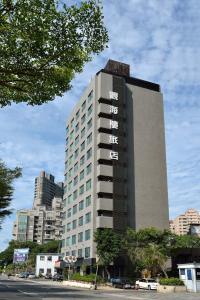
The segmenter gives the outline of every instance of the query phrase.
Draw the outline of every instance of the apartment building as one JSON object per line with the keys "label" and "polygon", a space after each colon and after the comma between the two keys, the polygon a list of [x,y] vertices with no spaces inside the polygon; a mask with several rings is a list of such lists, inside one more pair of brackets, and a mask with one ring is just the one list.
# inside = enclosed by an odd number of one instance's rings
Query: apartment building
{"label": "apartment building", "polygon": [[57,183],[54,182],[54,176],[43,171],[42,171],[39,176],[35,178],[35,189],[33,207],[32,209],[19,210],[16,214],[16,220],[13,226],[13,239],[19,241],[32,241],[41,244],[45,243],[52,240],[60,240],[62,233],[62,218],[63,186],[63,182]]}
{"label": "apartment building", "polygon": [[49,174],[42,170],[39,176],[35,178],[35,188],[34,197],[33,208],[35,208],[39,206],[43,206],[43,205],[51,207],[52,205],[52,201],[54,197],[62,198],[63,196],[63,184],[62,182],[56,183],[53,181],[55,180],[53,175]]}
{"label": "apartment building", "polygon": [[16,217],[16,221],[14,222],[13,231],[13,239],[19,241],[32,241],[41,244],[47,243],[48,241],[55,240],[60,240],[62,236],[62,204],[63,198],[54,198],[52,202],[52,209],[44,207],[46,206],[41,206],[31,210],[21,210],[17,211]]}
{"label": "apartment building", "polygon": [[[194,228],[197,228],[200,223],[200,215],[198,211],[194,209],[188,209],[185,213],[178,216],[173,220],[170,220],[170,231],[178,235],[185,235],[189,233],[194,231]],[[197,226],[191,226],[192,224]]]}
{"label": "apartment building", "polygon": [[105,68],[99,71],[91,81],[68,119],[66,127],[66,151],[64,192],[63,235],[61,251],[63,255],[73,255],[83,259],[88,264],[93,264],[96,258],[96,248],[93,238],[94,231],[98,228],[111,228],[118,232],[124,232],[128,226],[137,229],[153,226],[162,229],[169,227],[166,167],[163,104],[162,94],[159,85],[154,83],[135,78],[130,76],[130,66],[120,62],[109,60]]}

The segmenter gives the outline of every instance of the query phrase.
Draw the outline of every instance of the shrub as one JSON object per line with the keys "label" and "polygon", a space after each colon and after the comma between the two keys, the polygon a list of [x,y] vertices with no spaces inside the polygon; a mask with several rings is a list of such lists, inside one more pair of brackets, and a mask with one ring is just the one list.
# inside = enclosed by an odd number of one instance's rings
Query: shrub
{"label": "shrub", "polygon": [[[82,277],[79,273],[75,273],[69,277],[71,278],[69,279],[78,281],[89,282],[87,283],[95,281],[95,274],[83,275]],[[101,276],[97,276],[97,282],[101,283],[102,281],[103,283],[103,280]]]}
{"label": "shrub", "polygon": [[178,278],[170,277],[172,278],[161,278],[159,282],[161,285],[176,286],[182,286],[184,285],[183,281]]}

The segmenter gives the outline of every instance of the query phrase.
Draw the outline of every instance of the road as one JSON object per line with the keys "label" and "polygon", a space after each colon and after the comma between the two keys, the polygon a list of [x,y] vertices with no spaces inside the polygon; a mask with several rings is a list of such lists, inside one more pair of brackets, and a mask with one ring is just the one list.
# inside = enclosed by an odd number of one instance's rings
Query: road
{"label": "road", "polygon": [[95,290],[97,291],[89,290],[77,289],[73,288],[65,287],[59,284],[55,285],[52,283],[48,284],[48,283],[37,282],[26,280],[20,280],[11,278],[7,279],[4,277],[0,277],[0,300],[65,300],[75,300],[105,300],[103,299],[110,300],[155,300],[195,300],[200,299],[200,294],[188,293],[164,294],[160,294],[156,292],[151,291],[119,290]]}

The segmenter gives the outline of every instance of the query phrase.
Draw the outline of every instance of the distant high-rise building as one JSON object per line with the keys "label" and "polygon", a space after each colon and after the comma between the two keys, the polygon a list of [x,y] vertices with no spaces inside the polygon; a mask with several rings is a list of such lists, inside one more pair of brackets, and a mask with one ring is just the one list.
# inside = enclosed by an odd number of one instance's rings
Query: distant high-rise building
{"label": "distant high-rise building", "polygon": [[62,236],[62,204],[63,198],[54,198],[52,202],[52,208],[47,209],[46,206],[39,206],[34,209],[30,210],[21,210],[17,211],[16,218],[13,228],[13,239],[19,241],[31,241],[35,242],[39,244],[43,244],[49,241],[54,240],[60,240]]}
{"label": "distant high-rise building", "polygon": [[64,203],[63,224],[64,230],[62,242],[62,255],[74,255],[85,260],[86,264],[92,264],[96,258],[96,248],[93,238],[94,231],[98,228],[111,228],[116,231],[123,233],[128,226],[137,230],[143,228],[153,226],[160,229],[169,228],[166,164],[164,124],[162,93],[158,84],[131,77],[129,69],[129,65],[109,60],[105,68],[98,72],[87,87],[70,116],[66,126],[66,150],[64,194]]}
{"label": "distant high-rise building", "polygon": [[[191,225],[193,224],[196,225],[200,224],[200,215],[198,211],[194,209],[188,209],[185,213],[178,216],[173,220],[170,220],[170,231],[178,235],[185,235],[189,233]],[[194,226],[191,227],[194,228]]]}
{"label": "distant high-rise building", "polygon": [[31,209],[21,210],[17,211],[16,218],[13,228],[13,239],[19,241],[32,241],[41,244],[45,243],[51,240],[60,240],[62,233],[62,217],[63,195],[63,183],[54,183],[54,176],[43,171],[39,174],[41,175],[35,179],[35,190],[33,208]]}
{"label": "distant high-rise building", "polygon": [[50,174],[48,174],[44,171],[42,171],[39,176],[35,178],[35,188],[34,199],[33,208],[43,205],[51,207],[53,198],[56,197],[63,197],[63,182],[57,183],[54,182],[54,176]]}

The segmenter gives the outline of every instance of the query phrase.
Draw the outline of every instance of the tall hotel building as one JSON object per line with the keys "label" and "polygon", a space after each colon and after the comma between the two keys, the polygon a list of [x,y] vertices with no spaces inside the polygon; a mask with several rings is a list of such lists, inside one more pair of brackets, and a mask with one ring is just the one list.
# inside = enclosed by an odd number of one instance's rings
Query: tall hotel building
{"label": "tall hotel building", "polygon": [[166,167],[163,103],[162,94],[158,84],[130,77],[129,65],[115,61],[109,60],[105,68],[99,71],[94,77],[71,114],[66,126],[66,155],[65,168],[64,201],[62,255],[73,255],[83,259],[85,263],[92,264],[96,257],[96,249],[93,240],[94,231],[98,228],[111,228],[118,232],[124,232],[128,226],[137,229],[153,226],[162,229],[169,227]]}

